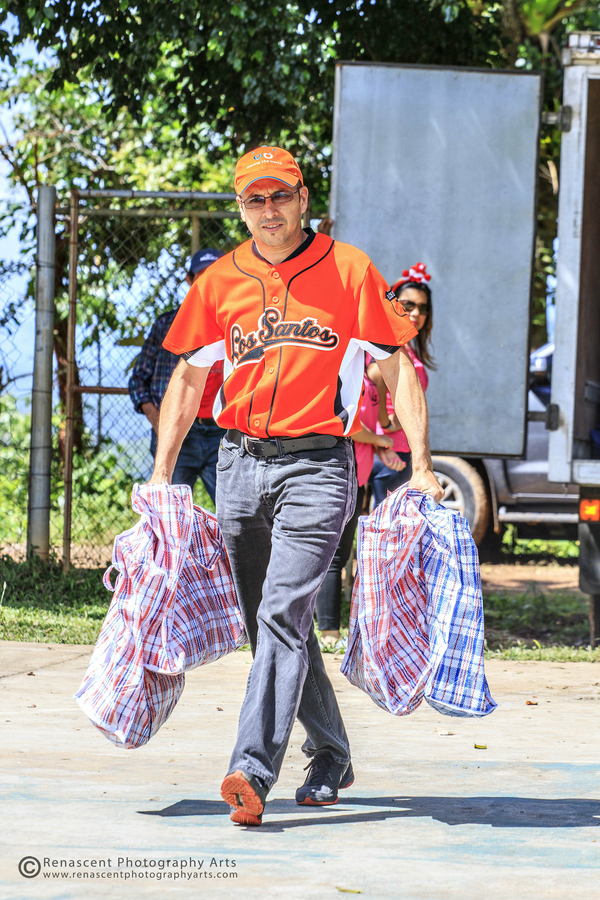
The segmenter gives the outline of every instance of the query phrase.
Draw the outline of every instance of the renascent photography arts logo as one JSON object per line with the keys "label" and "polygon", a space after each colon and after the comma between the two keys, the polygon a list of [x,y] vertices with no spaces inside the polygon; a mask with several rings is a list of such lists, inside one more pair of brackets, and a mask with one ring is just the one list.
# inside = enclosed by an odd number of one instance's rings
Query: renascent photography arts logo
{"label": "renascent photography arts logo", "polygon": [[320,326],[317,319],[307,317],[300,321],[282,321],[280,311],[273,307],[268,307],[259,319],[257,330],[244,335],[242,328],[237,323],[231,328],[232,362],[234,368],[259,361],[263,356],[266,348],[289,344],[297,346],[309,346],[321,350],[332,350],[339,344],[339,335],[328,328]]}
{"label": "renascent photography arts logo", "polygon": [[208,857],[204,858],[192,857],[120,857],[107,856],[99,857],[79,857],[57,858],[43,856],[41,860],[33,856],[25,856],[18,862],[18,872],[26,879],[35,878],[41,874],[41,878],[46,880],[95,881],[119,880],[124,881],[146,880],[163,881],[221,880],[238,878],[237,861],[230,857]]}

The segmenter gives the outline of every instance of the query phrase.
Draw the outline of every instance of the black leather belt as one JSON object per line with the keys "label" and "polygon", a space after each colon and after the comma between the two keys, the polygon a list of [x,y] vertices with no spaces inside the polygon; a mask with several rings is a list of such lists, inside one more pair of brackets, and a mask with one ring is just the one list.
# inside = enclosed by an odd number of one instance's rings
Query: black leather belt
{"label": "black leather belt", "polygon": [[215,418],[210,417],[206,418],[202,418],[198,417],[198,422],[202,425],[215,425],[216,423],[214,419]]}
{"label": "black leather belt", "polygon": [[250,455],[259,458],[273,457],[279,455],[280,446],[283,452],[290,453],[316,449],[329,449],[334,447],[337,443],[347,438],[323,434],[314,434],[296,438],[286,437],[265,439],[255,438],[244,434],[237,430],[231,429],[227,431],[227,438],[239,447],[243,446]]}

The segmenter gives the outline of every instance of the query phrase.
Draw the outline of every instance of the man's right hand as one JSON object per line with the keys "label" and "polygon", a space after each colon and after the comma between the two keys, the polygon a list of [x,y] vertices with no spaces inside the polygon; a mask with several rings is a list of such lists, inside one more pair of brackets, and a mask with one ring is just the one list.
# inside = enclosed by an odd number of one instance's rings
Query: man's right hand
{"label": "man's right hand", "polygon": [[152,476],[150,478],[147,483],[150,484],[171,484],[171,479],[166,477],[162,477],[157,475],[153,472]]}

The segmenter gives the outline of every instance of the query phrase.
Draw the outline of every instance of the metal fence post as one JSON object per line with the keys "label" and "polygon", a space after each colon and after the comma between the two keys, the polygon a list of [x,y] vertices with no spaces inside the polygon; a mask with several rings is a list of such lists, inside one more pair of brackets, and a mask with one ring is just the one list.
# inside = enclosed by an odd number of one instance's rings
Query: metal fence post
{"label": "metal fence post", "polygon": [[200,221],[198,215],[192,215],[191,220],[192,229],[191,246],[191,255],[193,256],[200,248]]}
{"label": "metal fence post", "polygon": [[77,288],[77,244],[79,220],[79,196],[76,190],[71,192],[70,213],[69,291],[69,305],[67,339],[66,419],[65,426],[64,493],[63,550],[63,570],[67,573],[70,567],[71,547],[72,495],[73,452],[74,444],[74,405],[76,310]]}
{"label": "metal fence post", "polygon": [[28,510],[27,552],[35,554],[44,561],[48,561],[50,546],[50,512],[52,437],[52,375],[55,273],[55,215],[56,193],[55,187],[38,187],[37,206],[36,301],[34,367],[33,376]]}

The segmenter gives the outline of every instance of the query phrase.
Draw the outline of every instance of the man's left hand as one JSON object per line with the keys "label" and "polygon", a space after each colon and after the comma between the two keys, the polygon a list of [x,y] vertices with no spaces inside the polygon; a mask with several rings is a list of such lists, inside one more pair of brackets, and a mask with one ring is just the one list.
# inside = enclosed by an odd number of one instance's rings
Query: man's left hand
{"label": "man's left hand", "polygon": [[409,483],[409,487],[420,491],[423,493],[431,495],[438,504],[444,496],[444,491],[437,479],[434,473],[430,468],[418,471],[414,471]]}

